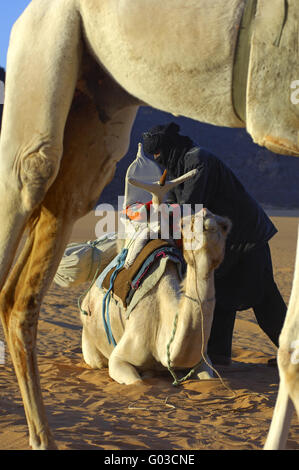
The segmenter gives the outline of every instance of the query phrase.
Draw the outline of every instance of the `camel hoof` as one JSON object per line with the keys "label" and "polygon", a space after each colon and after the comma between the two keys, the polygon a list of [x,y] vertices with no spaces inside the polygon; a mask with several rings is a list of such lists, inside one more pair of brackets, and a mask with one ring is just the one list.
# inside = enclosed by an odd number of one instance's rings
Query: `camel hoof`
{"label": "camel hoof", "polygon": [[53,438],[51,437],[47,437],[46,439],[32,438],[30,436],[29,442],[29,446],[30,446],[32,450],[58,450],[58,448]]}

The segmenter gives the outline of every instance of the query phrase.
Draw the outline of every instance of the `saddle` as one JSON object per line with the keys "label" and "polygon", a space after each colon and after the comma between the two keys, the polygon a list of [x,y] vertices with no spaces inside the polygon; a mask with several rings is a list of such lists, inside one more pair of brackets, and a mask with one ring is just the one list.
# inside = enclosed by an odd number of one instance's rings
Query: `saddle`
{"label": "saddle", "polygon": [[[137,256],[132,265],[128,268],[121,268],[113,282],[112,293],[114,298],[121,301],[125,309],[127,308],[135,293],[141,286],[144,281],[153,271],[159,264],[161,259],[170,256],[173,260],[175,257],[180,264],[184,264],[184,261],[181,252],[174,244],[169,241],[159,239],[155,239],[149,241]],[[111,278],[116,268],[112,267],[106,274],[99,287],[109,290]]]}

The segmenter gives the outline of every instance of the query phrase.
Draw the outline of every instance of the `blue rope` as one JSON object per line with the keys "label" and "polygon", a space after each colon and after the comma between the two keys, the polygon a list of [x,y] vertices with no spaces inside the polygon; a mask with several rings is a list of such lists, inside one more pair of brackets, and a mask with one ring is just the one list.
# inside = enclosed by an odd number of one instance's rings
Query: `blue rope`
{"label": "blue rope", "polygon": [[[103,321],[105,329],[109,344],[111,344],[115,347],[117,343],[116,342],[113,336],[110,320],[109,309],[110,302],[111,296],[111,292],[113,288],[114,282],[116,278],[118,273],[124,266],[128,250],[127,248],[122,250],[119,256],[118,263],[113,272],[110,279],[110,286],[103,299],[103,303],[102,310]],[[107,316],[107,321],[106,319]]]}

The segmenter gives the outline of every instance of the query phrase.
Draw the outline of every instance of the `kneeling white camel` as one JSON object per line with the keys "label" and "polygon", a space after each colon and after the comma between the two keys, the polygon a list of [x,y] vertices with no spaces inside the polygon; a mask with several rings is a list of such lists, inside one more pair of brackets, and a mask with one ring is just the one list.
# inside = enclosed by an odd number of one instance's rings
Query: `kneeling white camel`
{"label": "kneeling white camel", "polygon": [[[159,282],[142,298],[127,318],[125,310],[120,303],[110,303],[110,318],[113,334],[117,344],[115,348],[108,342],[102,317],[102,304],[104,292],[95,284],[83,300],[82,309],[88,312],[88,315],[81,314],[83,326],[82,339],[82,348],[84,359],[92,368],[101,368],[108,365],[110,377],[120,383],[131,384],[142,379],[140,373],[169,367],[171,358],[171,368],[181,370],[196,366],[205,357],[213,316],[215,302],[214,279],[214,271],[223,260],[226,238],[231,226],[229,219],[212,214],[205,208],[196,214],[182,219],[183,255],[187,264],[186,274],[182,283],[174,263],[168,263],[165,271]],[[200,243],[196,243],[195,249],[186,249],[185,237],[188,232],[188,247],[199,236],[195,227],[195,220],[201,220],[203,229]],[[197,370],[197,378],[210,378],[211,374],[208,364],[204,362]],[[176,314],[177,324],[174,339],[169,348],[170,358],[167,352],[167,346],[173,333]]]}

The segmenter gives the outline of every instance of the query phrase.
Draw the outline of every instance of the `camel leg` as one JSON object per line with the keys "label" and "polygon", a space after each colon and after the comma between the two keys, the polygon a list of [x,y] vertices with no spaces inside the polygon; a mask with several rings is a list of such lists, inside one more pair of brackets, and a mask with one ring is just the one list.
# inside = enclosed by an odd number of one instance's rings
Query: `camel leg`
{"label": "camel leg", "polygon": [[299,418],[299,356],[298,352],[299,338],[299,298],[298,294],[299,280],[299,235],[298,237],[294,276],[292,290],[285,322],[279,339],[278,362],[280,381],[279,390],[269,433],[265,445],[264,449],[283,449],[286,443],[289,428],[294,410],[295,408]]}
{"label": "camel leg", "polygon": [[30,233],[27,244],[21,257],[18,261],[3,289],[1,297],[1,315],[8,347],[11,355],[20,388],[29,429],[30,439],[30,445],[35,449],[54,449],[56,446],[48,426],[41,393],[35,346],[37,333],[37,324],[41,300],[55,272],[56,268],[70,234],[71,226],[63,226],[62,221],[51,214],[46,208],[42,207],[35,226]]}
{"label": "camel leg", "polygon": [[[47,424],[41,396],[35,351],[38,312],[42,297],[55,270],[53,260],[62,254],[63,246],[69,234],[60,219],[60,227],[53,212],[38,208],[57,175],[62,154],[65,123],[72,102],[81,56],[80,31],[80,19],[75,10],[71,12],[66,2],[61,2],[61,11],[55,11],[56,1],[39,9],[41,2],[32,2],[13,28],[8,55],[6,92],[0,144],[0,197],[2,202],[0,206],[0,287],[2,287],[9,271],[17,247],[23,232],[33,212],[37,210],[35,221],[37,225],[33,228],[20,258],[1,292],[0,314],[8,346],[14,365],[22,396],[30,433],[30,439],[34,448],[53,448],[55,445]],[[48,241],[42,242],[43,232]]]}
{"label": "camel leg", "polygon": [[107,367],[108,363],[107,359],[99,350],[94,344],[93,339],[89,335],[84,326],[83,325],[82,334],[82,352],[84,360],[91,368],[96,369],[100,369],[103,367]]}
{"label": "camel leg", "polygon": [[[112,125],[115,138],[121,140],[128,131],[136,113],[136,108],[120,110],[116,117],[117,124],[113,125],[113,118],[104,125],[99,120],[97,111],[91,99],[81,93],[77,93],[71,108],[65,129],[64,142],[64,152],[57,177],[46,193],[42,203],[34,212],[31,224],[31,232],[25,247],[3,288],[0,300],[0,314],[21,392],[30,434],[30,443],[34,449],[48,449],[55,448],[55,443],[49,428],[43,403],[36,356],[36,340],[39,309],[44,295],[51,281],[54,276],[75,221],[90,211],[98,199],[101,191],[114,175],[116,160],[112,159],[106,147],[110,130]],[[120,150],[126,150],[120,146]]]}
{"label": "camel leg", "polygon": [[109,375],[112,379],[121,384],[129,385],[142,380],[140,375],[137,370],[129,361],[131,356],[136,358],[141,359],[141,363],[143,362],[141,357],[144,352],[144,348],[143,345],[138,345],[138,338],[136,338],[136,335],[131,336],[126,332],[122,337],[118,344],[114,349],[110,356],[108,365],[109,369]]}
{"label": "camel leg", "polygon": [[280,382],[278,395],[271,424],[270,428],[265,445],[264,446],[264,450],[280,450],[284,449],[286,444],[290,425],[294,410],[293,403],[289,397],[287,388],[284,380],[281,380]]}
{"label": "camel leg", "polygon": [[114,350],[109,359],[109,375],[112,379],[121,384],[129,385],[142,380],[137,370],[133,365],[126,361],[119,355],[120,351],[116,351]]}
{"label": "camel leg", "polygon": [[61,1],[45,2],[37,0],[31,3],[13,27],[8,54],[4,108],[0,146],[0,273],[0,289],[9,271],[16,250],[27,222],[34,209],[38,206],[57,175],[63,150],[64,127],[72,101],[82,54],[80,23],[80,17],[71,1]]}

